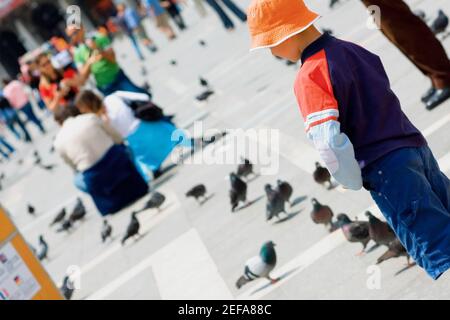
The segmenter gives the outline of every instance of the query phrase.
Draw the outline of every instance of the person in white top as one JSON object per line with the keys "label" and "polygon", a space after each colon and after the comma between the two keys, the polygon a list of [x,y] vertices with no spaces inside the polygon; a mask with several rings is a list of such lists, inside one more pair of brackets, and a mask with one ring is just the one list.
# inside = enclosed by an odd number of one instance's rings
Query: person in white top
{"label": "person in white top", "polygon": [[77,97],[75,103],[81,113],[94,113],[101,117],[124,138],[133,154],[135,162],[143,177],[148,183],[152,172],[154,177],[158,176],[162,164],[176,146],[180,145],[188,147],[192,147],[192,141],[186,137],[183,130],[178,129],[170,122],[165,120],[151,121],[144,121],[135,117],[134,112],[128,105],[127,102],[132,101],[149,101],[148,95],[138,93],[119,91],[107,96],[103,100],[96,94],[88,89],[80,93]]}
{"label": "person in white top", "polygon": [[58,107],[55,111],[54,118],[62,126],[55,139],[54,144],[55,149],[69,166],[75,170],[75,184],[77,188],[91,196],[100,213],[104,215],[115,213],[148,193],[148,185],[141,176],[134,164],[127,149],[123,144],[123,137],[107,123],[94,114],[80,114],[79,110],[73,105]]}

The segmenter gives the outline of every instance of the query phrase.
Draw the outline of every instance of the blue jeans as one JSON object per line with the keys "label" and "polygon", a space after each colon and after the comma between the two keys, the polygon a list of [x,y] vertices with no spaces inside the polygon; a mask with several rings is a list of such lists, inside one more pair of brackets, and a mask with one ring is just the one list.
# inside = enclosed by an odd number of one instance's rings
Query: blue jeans
{"label": "blue jeans", "polygon": [[102,92],[102,94],[105,96],[109,95],[117,91],[126,91],[139,93],[143,93],[149,95],[151,98],[151,94],[149,93],[144,89],[134,84],[125,74],[122,70],[121,70],[114,81],[110,84],[106,86],[97,88]]}
{"label": "blue jeans", "polygon": [[8,113],[6,121],[6,124],[10,131],[15,135],[17,139],[21,140],[21,135],[17,130],[16,126],[17,124],[22,131],[23,131],[24,135],[24,140],[27,142],[31,142],[32,140],[30,135],[21,119],[19,117],[16,111],[12,109],[10,109],[6,112]]}
{"label": "blue jeans", "polygon": [[[6,141],[4,137],[0,136],[0,154],[2,154],[4,158],[9,158],[9,155],[15,152],[15,149]],[[7,152],[4,151],[2,147],[3,145],[7,150]]]}
{"label": "blue jeans", "polygon": [[128,36],[138,56],[140,60],[144,60],[144,56],[141,50],[139,45],[138,40],[134,35],[135,34],[130,33]]}
{"label": "blue jeans", "polygon": [[[225,12],[217,2],[216,0],[206,0],[206,1],[216,12],[219,16],[223,23],[225,28],[228,29],[233,28],[234,26],[233,22],[231,20]],[[238,7],[236,5],[232,0],[222,0],[222,1],[241,21],[246,22],[247,18],[246,14]]]}
{"label": "blue jeans", "polygon": [[84,180],[84,177],[82,172],[77,172],[74,177],[74,184],[79,190],[83,192],[88,193],[88,189],[86,184]]}
{"label": "blue jeans", "polygon": [[370,191],[372,197],[410,255],[433,279],[437,279],[443,273],[450,268],[450,181],[440,170],[436,160],[428,146],[417,148],[402,148],[391,152],[362,170],[363,175],[364,187]]}
{"label": "blue jeans", "polygon": [[33,122],[39,129],[42,133],[45,133],[45,130],[41,122],[37,117],[34,112],[32,106],[30,102],[29,102],[19,111],[22,111],[24,113],[28,120],[29,121]]}

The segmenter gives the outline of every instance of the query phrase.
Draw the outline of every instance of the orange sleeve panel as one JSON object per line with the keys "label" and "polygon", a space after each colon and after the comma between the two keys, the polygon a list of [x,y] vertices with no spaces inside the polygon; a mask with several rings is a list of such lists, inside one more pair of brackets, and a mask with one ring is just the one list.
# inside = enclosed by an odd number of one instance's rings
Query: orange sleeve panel
{"label": "orange sleeve panel", "polygon": [[325,51],[321,50],[306,61],[301,68],[297,76],[294,87],[295,94],[303,117],[305,122],[306,132],[312,127],[331,120],[337,121],[339,115],[337,102],[334,96]]}

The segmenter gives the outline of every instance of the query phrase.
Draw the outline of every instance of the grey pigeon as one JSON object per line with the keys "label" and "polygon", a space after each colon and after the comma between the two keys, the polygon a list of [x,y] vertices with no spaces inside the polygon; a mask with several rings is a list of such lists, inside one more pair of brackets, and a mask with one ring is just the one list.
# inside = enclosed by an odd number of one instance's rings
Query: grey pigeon
{"label": "grey pigeon", "polygon": [[242,158],[243,163],[239,164],[236,172],[237,176],[241,177],[242,178],[248,178],[246,177],[252,174],[254,175],[253,169],[253,165],[248,159]]}
{"label": "grey pigeon", "polygon": [[431,27],[432,32],[436,35],[444,32],[445,31],[449,24],[449,19],[447,15],[441,10],[440,11],[439,9],[437,18],[432,22]]}
{"label": "grey pigeon", "polygon": [[191,197],[196,198],[194,199],[200,203],[201,203],[199,199],[202,198],[204,202],[206,200],[205,196],[207,191],[206,186],[202,184],[199,184],[190,189],[186,194],[186,197]]}
{"label": "grey pigeon", "polygon": [[63,283],[60,289],[61,294],[63,295],[66,300],[70,300],[73,294],[74,290],[74,285],[72,281],[70,279],[68,275],[66,275],[63,280]]}
{"label": "grey pigeon", "polygon": [[53,171],[56,166],[57,165],[51,165],[53,164],[47,165],[45,165],[41,163],[40,163],[36,165],[38,166],[38,167],[44,170],[49,171]]}
{"label": "grey pigeon", "polygon": [[381,256],[377,259],[377,264],[379,264],[389,259],[399,257],[404,255],[407,259],[407,265],[410,266],[414,265],[414,262],[412,265],[410,262],[410,257],[406,250],[399,240],[397,238],[388,244],[388,250]]}
{"label": "grey pigeon", "polygon": [[383,245],[387,246],[397,238],[394,232],[391,228],[387,223],[380,220],[376,217],[369,211],[366,211],[366,215],[369,219],[369,231],[371,239],[379,245]]}
{"label": "grey pigeon", "polygon": [[49,248],[47,243],[44,239],[42,235],[40,235],[39,238],[39,251],[37,252],[37,256],[40,261],[45,260],[43,259],[48,259],[48,252]]}
{"label": "grey pigeon", "polygon": [[265,190],[267,198],[266,211],[266,220],[268,221],[272,219],[275,215],[279,220],[279,214],[283,212],[283,213],[287,213],[285,211],[284,205],[285,201],[282,195],[276,190],[272,189],[271,185],[270,184],[266,184],[265,186]]}
{"label": "grey pigeon", "polygon": [[127,240],[128,239],[135,236],[139,234],[140,224],[137,218],[137,212],[133,212],[131,216],[131,220],[127,228],[126,233],[122,239],[121,243],[122,243],[123,246]]}
{"label": "grey pigeon", "polygon": [[27,210],[30,215],[34,216],[35,214],[35,208],[30,204],[27,205]]}
{"label": "grey pigeon", "polygon": [[103,225],[101,233],[102,242],[104,242],[108,239],[107,238],[111,237],[112,231],[112,227],[108,222],[106,219],[103,221]]}
{"label": "grey pigeon", "polygon": [[246,202],[247,200],[247,184],[242,180],[234,173],[231,173],[230,176],[231,188],[229,192],[231,207],[232,205],[232,212],[236,211],[235,210],[238,206],[240,202]]}
{"label": "grey pigeon", "polygon": [[73,223],[80,220],[84,219],[84,218],[86,214],[86,209],[81,199],[77,197],[77,201],[75,206],[72,212],[69,217],[70,221]]}
{"label": "grey pigeon", "polygon": [[339,3],[340,0],[330,0],[329,4],[329,8],[333,9],[336,4]]}
{"label": "grey pigeon", "polygon": [[323,224],[326,226],[330,226],[330,232],[334,230],[332,224],[333,213],[330,207],[321,204],[316,198],[312,198],[311,201],[313,205],[313,209],[311,213],[311,218],[315,224]]}
{"label": "grey pigeon", "polygon": [[246,262],[244,270],[244,274],[238,279],[235,286],[239,289],[247,283],[259,278],[265,278],[274,283],[278,281],[278,279],[271,279],[270,274],[275,267],[277,262],[277,258],[275,249],[275,245],[271,240],[263,245],[258,256],[253,257]]}
{"label": "grey pigeon", "polygon": [[57,230],[57,233],[67,231],[65,232],[70,232],[71,229],[73,225],[70,219],[66,219],[68,220],[64,220],[61,225]]}
{"label": "grey pigeon", "polygon": [[285,202],[287,202],[292,206],[290,199],[293,193],[293,189],[291,185],[288,182],[280,180],[277,180],[277,186],[276,190],[280,193],[283,198]]}
{"label": "grey pigeon", "polygon": [[316,183],[323,185],[327,182],[328,182],[329,186],[329,190],[332,186],[331,181],[331,176],[327,168],[321,166],[319,162],[316,162],[315,164],[316,168],[314,172],[313,173],[313,177]]}
{"label": "grey pigeon", "polygon": [[144,207],[140,210],[138,211],[141,212],[150,209],[156,209],[160,212],[160,208],[164,202],[165,202],[166,198],[163,194],[160,193],[155,191],[156,192],[153,192],[150,198],[146,203]]}
{"label": "grey pigeon", "polygon": [[200,101],[201,102],[206,101],[208,100],[210,96],[214,94],[214,91],[209,89],[207,89],[207,90],[203,92],[197,96],[196,95],[196,100]]}
{"label": "grey pigeon", "polygon": [[200,75],[199,80],[199,82],[201,86],[206,88],[209,89],[210,89],[210,86],[208,81],[202,77]]}
{"label": "grey pigeon", "polygon": [[50,226],[54,226],[53,225],[63,221],[66,215],[66,211],[64,207],[55,217],[51,223]]}
{"label": "grey pigeon", "polygon": [[365,252],[366,247],[370,240],[369,227],[369,223],[366,221],[353,221],[345,214],[342,213],[337,216],[337,224],[342,230],[345,237],[349,242],[354,243],[358,242],[362,244],[363,248],[359,255]]}

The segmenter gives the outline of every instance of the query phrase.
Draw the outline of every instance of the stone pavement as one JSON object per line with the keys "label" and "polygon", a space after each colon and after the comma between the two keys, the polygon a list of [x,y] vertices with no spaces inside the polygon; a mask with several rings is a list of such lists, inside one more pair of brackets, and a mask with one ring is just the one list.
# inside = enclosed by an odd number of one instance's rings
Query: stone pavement
{"label": "stone pavement", "polygon": [[[80,195],[72,184],[72,173],[55,154],[49,154],[51,140],[57,129],[49,117],[45,122],[51,133],[43,137],[32,128],[36,141],[33,146],[19,145],[19,154],[9,163],[0,167],[7,175],[0,201],[9,211],[26,238],[33,245],[37,245],[38,234],[43,234],[50,244],[50,260],[43,263],[55,281],[59,283],[70,265],[81,267],[81,288],[75,292],[74,299],[361,299],[449,299],[450,274],[434,282],[418,267],[398,273],[406,262],[404,258],[390,260],[381,265],[381,289],[369,289],[367,283],[371,266],[384,249],[379,248],[362,257],[355,257],[361,246],[345,242],[340,230],[330,235],[324,227],[314,225],[309,218],[310,198],[315,197],[332,208],[335,213],[345,212],[354,218],[369,208],[377,212],[368,193],[364,191],[346,191],[339,187],[329,191],[314,183],[311,174],[318,156],[306,138],[292,89],[296,68],[273,58],[267,51],[248,53],[249,38],[246,26],[237,22],[237,29],[233,33],[226,32],[213,12],[201,20],[190,6],[185,11],[188,28],[174,43],[167,43],[148,20],[145,25],[161,49],[156,55],[147,54],[146,63],[140,63],[127,39],[118,39],[115,44],[119,59],[126,72],[138,83],[149,81],[153,89],[155,102],[176,115],[176,123],[194,135],[193,121],[201,119],[204,129],[279,129],[280,145],[276,151],[279,169],[275,175],[262,175],[249,183],[249,200],[257,200],[253,205],[232,214],[228,198],[228,182],[223,178],[236,167],[230,164],[182,164],[152,186],[168,197],[160,213],[151,210],[141,213],[142,238],[120,247],[120,239],[125,230],[133,210],[142,206],[144,199],[108,219],[113,226],[114,240],[103,245],[100,239],[101,219],[88,197],[81,195],[90,210],[86,221],[79,224],[71,234],[60,234],[47,225],[62,206],[72,207],[76,197]],[[347,0],[330,13],[326,0],[306,1],[323,16],[318,25],[333,29],[335,36],[358,43],[379,55],[385,64],[393,89],[397,93],[408,116],[425,134],[444,171],[450,175],[450,101],[429,113],[420,104],[420,96],[429,86],[428,80],[378,31],[366,28],[367,15],[361,1]],[[266,280],[254,281],[239,291],[234,284],[242,272],[245,260],[258,253],[261,243],[271,239],[277,244],[278,264],[273,275],[284,277],[277,285],[268,285]],[[292,218],[282,223],[266,223],[265,218],[265,201],[259,198],[264,195],[263,184],[275,182],[279,178],[287,180],[295,187],[294,197],[300,202],[290,210]],[[185,192],[196,183],[205,183],[212,198],[202,206],[184,196]],[[450,14],[450,2],[443,0],[407,1],[415,9],[420,8],[434,16],[440,7]],[[203,90],[197,81],[200,75],[209,80],[216,93],[207,103],[200,104],[193,98]],[[222,141],[205,149],[203,155],[220,155],[233,148],[232,141],[236,137],[233,133]],[[44,162],[57,163],[56,171],[49,173],[33,166],[31,154],[35,149],[42,154]],[[39,210],[35,219],[25,212],[28,201]],[[262,147],[261,142],[249,139],[250,147]],[[140,71],[143,65],[149,73],[144,77]],[[450,53],[450,38],[443,43]],[[205,48],[198,44],[200,38],[208,44]],[[238,0],[242,6],[248,5],[249,0]],[[170,64],[171,59],[177,61],[176,67]],[[25,159],[19,166],[18,159]]]}

